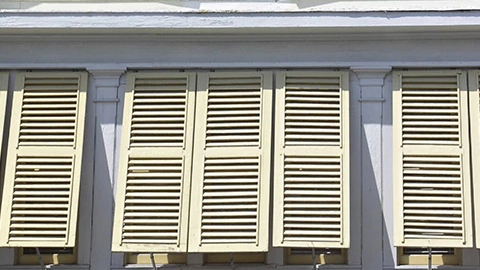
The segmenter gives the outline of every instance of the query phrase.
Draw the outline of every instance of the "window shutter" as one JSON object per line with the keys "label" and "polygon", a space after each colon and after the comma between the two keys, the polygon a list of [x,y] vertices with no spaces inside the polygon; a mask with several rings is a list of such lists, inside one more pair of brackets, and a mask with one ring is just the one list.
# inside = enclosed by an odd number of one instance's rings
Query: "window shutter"
{"label": "window shutter", "polygon": [[480,174],[480,70],[470,70],[468,74],[469,88],[470,115],[471,139],[472,168],[473,190],[473,202],[476,207],[474,207],[475,211],[475,231],[477,248],[480,248],[480,181],[478,181]]}
{"label": "window shutter", "polygon": [[195,146],[192,185],[191,234],[189,245],[189,252],[260,252],[268,249],[270,159],[272,114],[272,72],[216,72],[199,74],[197,97]]}
{"label": "window shutter", "polygon": [[71,247],[75,246],[83,142],[87,86],[87,72],[26,72],[17,74],[13,99],[11,123],[0,226],[0,245],[14,247]]}
{"label": "window shutter", "polygon": [[394,72],[393,113],[394,141],[394,159],[395,233],[394,241],[397,246],[443,247],[472,247],[472,232],[470,186],[468,124],[468,98],[466,88],[466,73],[456,70],[447,71],[410,71]]}
{"label": "window shutter", "polygon": [[274,192],[274,224],[273,245],[287,247],[316,247],[349,248],[349,87],[349,78],[347,72],[298,71],[277,73],[275,161]]}
{"label": "window shutter", "polygon": [[112,251],[143,252],[185,252],[188,235],[188,207],[189,203],[192,147],[195,93],[195,74],[187,73],[128,73],[127,78],[121,147]]}

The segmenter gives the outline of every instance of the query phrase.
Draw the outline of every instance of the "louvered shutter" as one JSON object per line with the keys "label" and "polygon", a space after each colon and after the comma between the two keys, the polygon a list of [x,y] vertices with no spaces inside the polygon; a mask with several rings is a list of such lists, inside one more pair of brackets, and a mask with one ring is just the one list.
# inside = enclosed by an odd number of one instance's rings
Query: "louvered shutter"
{"label": "louvered shutter", "polygon": [[472,168],[473,190],[473,202],[475,206],[475,223],[476,247],[480,248],[480,173],[480,70],[470,70],[468,74],[469,88],[470,117],[471,132],[470,136],[471,140]]}
{"label": "louvered shutter", "polygon": [[463,71],[450,70],[448,71],[410,71],[394,72],[393,113],[394,147],[394,188],[395,246],[446,247],[472,247],[472,236],[470,184],[467,96],[466,85],[466,75]]}
{"label": "louvered shutter", "polygon": [[17,74],[13,102],[4,191],[0,225],[0,245],[14,247],[74,247],[77,223],[84,128],[87,87],[87,72],[27,72]]}
{"label": "louvered shutter", "polygon": [[277,72],[275,161],[274,190],[274,224],[273,245],[288,247],[333,247],[349,248],[349,79],[347,72],[297,71],[299,72]]}
{"label": "louvered shutter", "polygon": [[266,251],[268,247],[270,162],[272,111],[272,72],[216,72],[199,74],[197,93],[194,161],[192,183],[192,195],[189,252],[243,252]]}
{"label": "louvered shutter", "polygon": [[125,100],[118,182],[112,251],[147,252],[185,252],[188,233],[188,214],[192,150],[195,91],[195,74],[155,72],[156,73],[129,73],[127,77],[127,89],[125,93]]}

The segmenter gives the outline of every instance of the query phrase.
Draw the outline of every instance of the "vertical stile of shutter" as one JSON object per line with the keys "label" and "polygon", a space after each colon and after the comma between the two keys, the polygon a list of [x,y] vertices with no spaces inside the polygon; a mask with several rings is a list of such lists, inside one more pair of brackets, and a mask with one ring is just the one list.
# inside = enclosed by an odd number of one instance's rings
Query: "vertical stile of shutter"
{"label": "vertical stile of shutter", "polygon": [[0,222],[0,245],[12,247],[74,247],[76,234],[84,128],[87,90],[87,72],[25,72],[17,74],[13,99],[3,201]]}
{"label": "vertical stile of shutter", "polygon": [[480,70],[476,70],[470,70],[468,74],[469,89],[469,100],[470,108],[469,106],[470,117],[471,143],[472,167],[473,191],[473,200],[475,212],[474,213],[476,227],[475,225],[476,248],[479,248],[480,244],[480,199],[480,181],[476,180],[480,178]]}
{"label": "vertical stile of shutter", "polygon": [[195,92],[195,73],[181,73],[154,72],[150,73],[127,73],[127,89],[125,93],[125,101],[116,205],[112,249],[113,251],[146,252],[186,252],[188,235],[188,219],[190,188]]}
{"label": "vertical stile of shutter", "polygon": [[276,129],[275,152],[273,245],[287,247],[314,247],[349,248],[349,79],[348,72],[304,71],[277,73],[276,86]]}
{"label": "vertical stile of shutter", "polygon": [[466,73],[458,70],[447,71],[404,71],[394,72],[393,115],[394,141],[394,164],[395,228],[394,241],[396,246],[445,247],[472,247],[472,226],[470,184],[468,122],[468,97],[466,79]]}
{"label": "vertical stile of shutter", "polygon": [[196,128],[192,188],[189,252],[259,252],[268,250],[270,160],[272,113],[272,72],[212,72],[198,75],[196,114]]}

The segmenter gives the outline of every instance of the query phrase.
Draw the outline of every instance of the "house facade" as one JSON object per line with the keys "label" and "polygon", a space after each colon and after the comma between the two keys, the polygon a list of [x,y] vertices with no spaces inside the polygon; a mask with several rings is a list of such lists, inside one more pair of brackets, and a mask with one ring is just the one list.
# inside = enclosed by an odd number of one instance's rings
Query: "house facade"
{"label": "house facade", "polygon": [[47,268],[67,270],[147,269],[155,266],[176,269],[426,269],[431,248],[434,269],[480,269],[477,237],[480,233],[479,183],[480,81],[480,1],[390,1],[262,0],[255,1],[131,0],[7,0],[0,2],[0,131],[2,135],[1,164],[0,269],[34,269],[43,263]]}

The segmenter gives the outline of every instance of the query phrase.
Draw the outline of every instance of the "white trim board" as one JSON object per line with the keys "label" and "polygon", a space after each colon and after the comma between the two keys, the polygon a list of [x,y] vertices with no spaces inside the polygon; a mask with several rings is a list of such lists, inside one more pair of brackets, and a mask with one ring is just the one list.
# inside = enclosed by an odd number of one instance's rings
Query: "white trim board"
{"label": "white trim board", "polygon": [[193,13],[89,13],[82,12],[62,13],[45,13],[0,12],[0,34],[82,33],[87,34],[98,33],[169,34],[244,33],[242,34],[263,33],[346,33],[350,32],[363,33],[379,33],[431,31],[437,32],[448,31],[475,31],[480,29],[480,11],[458,12],[399,12],[311,13]]}
{"label": "white trim board", "polygon": [[434,1],[430,0],[416,1],[401,0],[391,1],[357,0],[334,1],[316,0],[269,0],[217,1],[198,0],[194,1],[190,0],[159,0],[155,1],[141,0],[124,0],[120,1],[94,0],[7,0],[0,3],[0,11],[43,12],[161,12],[183,13],[181,12],[309,12],[322,11],[333,12],[382,11],[408,11],[431,10],[445,11],[456,10],[476,10],[480,9],[480,3],[477,1],[466,1],[450,0]]}

